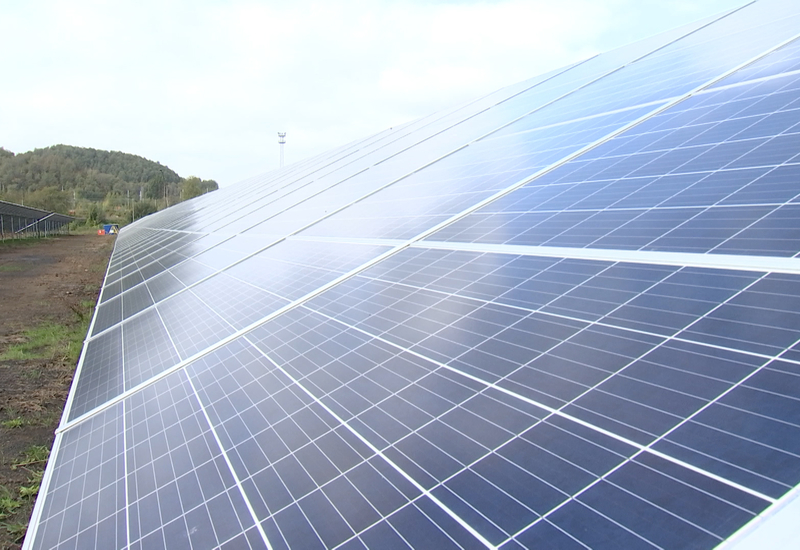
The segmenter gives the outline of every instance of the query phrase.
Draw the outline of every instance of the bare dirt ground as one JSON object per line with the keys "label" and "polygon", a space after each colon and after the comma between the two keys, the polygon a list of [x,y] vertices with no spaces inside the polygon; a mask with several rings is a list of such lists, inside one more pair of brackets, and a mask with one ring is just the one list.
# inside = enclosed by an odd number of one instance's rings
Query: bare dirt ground
{"label": "bare dirt ground", "polygon": [[[18,549],[33,503],[33,498],[20,493],[20,488],[37,483],[30,478],[45,466],[36,455],[36,449],[50,448],[74,372],[78,344],[73,343],[71,350],[56,346],[15,359],[3,358],[11,348],[32,339],[30,330],[39,327],[62,327],[82,340],[103,280],[108,259],[114,243],[114,237],[102,237],[95,234],[70,235],[0,244],[0,550]],[[42,358],[29,358],[33,355],[46,355]],[[4,514],[3,502],[7,504]]]}

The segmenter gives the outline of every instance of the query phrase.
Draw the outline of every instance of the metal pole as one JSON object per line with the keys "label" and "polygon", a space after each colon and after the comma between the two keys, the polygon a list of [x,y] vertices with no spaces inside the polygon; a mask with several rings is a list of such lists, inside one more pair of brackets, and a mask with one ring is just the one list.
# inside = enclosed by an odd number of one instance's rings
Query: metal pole
{"label": "metal pole", "polygon": [[283,168],[284,164],[284,148],[285,142],[286,132],[278,132],[279,141],[280,149],[280,168]]}

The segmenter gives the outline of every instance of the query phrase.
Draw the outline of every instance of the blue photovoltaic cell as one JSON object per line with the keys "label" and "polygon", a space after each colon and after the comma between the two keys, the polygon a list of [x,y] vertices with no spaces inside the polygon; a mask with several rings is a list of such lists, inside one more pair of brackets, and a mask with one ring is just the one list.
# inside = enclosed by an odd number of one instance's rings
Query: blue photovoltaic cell
{"label": "blue photovoltaic cell", "polygon": [[768,534],[800,484],[800,188],[800,41],[800,8],[779,0],[758,0],[734,10],[569,66],[163,210],[122,228],[116,246],[23,548],[176,548],[273,549],[316,548],[601,548],[709,549],[747,539],[742,528]]}
{"label": "blue photovoltaic cell", "polygon": [[122,405],[116,405],[90,418],[64,433],[57,454],[51,460],[56,466],[49,469],[50,478],[46,492],[46,504],[42,509],[36,539],[25,543],[36,549],[73,548],[108,548],[121,549],[127,547],[126,522],[124,443],[123,434]]}
{"label": "blue photovoltaic cell", "polygon": [[794,207],[782,205],[798,196],[790,175],[799,168],[789,163],[797,153],[798,130],[792,130],[800,121],[800,105],[795,105],[798,75],[789,75],[765,82],[746,83],[730,88],[696,95],[588,153],[435,234],[432,239],[537,245],[777,255],[793,255],[797,252]]}
{"label": "blue photovoltaic cell", "polygon": [[124,381],[125,389],[129,389],[147,380],[179,362],[180,358],[156,310],[150,310],[144,314],[133,319],[125,324],[123,328],[123,351]]}
{"label": "blue photovoltaic cell", "polygon": [[219,548],[227,544],[238,548],[263,549],[268,547],[255,528],[255,523],[238,488],[184,373],[178,372],[126,399],[127,492],[131,548]]}
{"label": "blue photovoltaic cell", "polygon": [[73,420],[123,392],[123,376],[121,328],[115,328],[94,339],[86,344],[80,369],[74,386],[72,402],[69,412],[69,419]]}

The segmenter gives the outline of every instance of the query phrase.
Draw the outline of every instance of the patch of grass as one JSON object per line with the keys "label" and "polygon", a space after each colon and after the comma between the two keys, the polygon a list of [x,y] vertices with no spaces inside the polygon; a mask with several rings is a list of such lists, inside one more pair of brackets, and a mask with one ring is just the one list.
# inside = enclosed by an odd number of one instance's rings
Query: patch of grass
{"label": "patch of grass", "polygon": [[78,359],[93,311],[94,303],[88,300],[83,300],[79,306],[72,308],[75,315],[75,322],[67,325],[50,322],[44,322],[33,328],[26,330],[22,335],[25,341],[9,346],[0,356],[0,360],[59,359],[75,363]]}
{"label": "patch of grass", "polygon": [[30,485],[20,487],[19,491],[21,498],[30,498],[34,497],[38,494],[43,476],[44,470],[33,470],[27,481]]}
{"label": "patch of grass", "polygon": [[18,265],[12,264],[7,264],[5,265],[0,265],[0,273],[5,272],[16,272],[23,271],[23,267]]}
{"label": "patch of grass", "polygon": [[14,541],[20,541],[25,535],[27,531],[28,523],[15,522],[17,523],[6,523],[0,524],[8,533]]}
{"label": "patch of grass", "polygon": [[27,330],[22,334],[26,341],[11,346],[0,356],[0,360],[15,360],[40,359],[54,357],[60,351],[69,340],[69,330],[66,326],[49,322],[45,322],[36,327]]}
{"label": "patch of grass", "polygon": [[4,428],[11,429],[20,428],[26,424],[25,420],[20,417],[11,419],[0,422],[0,426]]}
{"label": "patch of grass", "polygon": [[11,467],[14,470],[20,467],[24,467],[30,471],[33,471],[27,466],[38,465],[43,467],[48,459],[50,451],[48,447],[44,445],[32,445],[23,452],[24,457],[22,460],[14,462]]}
{"label": "patch of grass", "polygon": [[42,243],[53,239],[57,237],[32,237],[20,238],[8,238],[4,241],[0,241],[0,248],[19,248],[35,246]]}
{"label": "patch of grass", "polygon": [[21,466],[31,464],[35,464],[39,462],[47,462],[47,457],[50,457],[50,449],[47,448],[47,445],[32,445],[27,448],[23,454],[25,455],[25,462],[18,462],[16,466]]}
{"label": "patch of grass", "polygon": [[0,519],[3,519],[14,513],[22,504],[20,501],[13,497],[8,489],[4,486],[0,486]]}

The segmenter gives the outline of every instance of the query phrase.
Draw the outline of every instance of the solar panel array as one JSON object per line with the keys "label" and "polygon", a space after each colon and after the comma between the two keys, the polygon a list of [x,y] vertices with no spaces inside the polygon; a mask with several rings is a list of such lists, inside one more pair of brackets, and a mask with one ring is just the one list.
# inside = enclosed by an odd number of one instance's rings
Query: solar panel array
{"label": "solar panel array", "polygon": [[800,6],[776,0],[760,0],[742,8],[564,68],[277,171],[175,206],[121,230],[25,543],[27,548],[700,548],[716,548],[757,517],[792,498],[800,481],[800,45]]}
{"label": "solar panel array", "polygon": [[76,218],[74,217],[0,200],[0,236],[3,240],[21,235],[25,236],[32,235],[41,235],[46,236],[52,233],[59,232]]}

